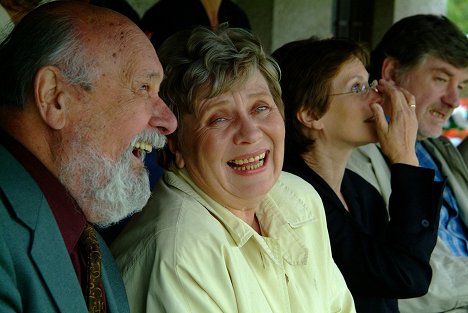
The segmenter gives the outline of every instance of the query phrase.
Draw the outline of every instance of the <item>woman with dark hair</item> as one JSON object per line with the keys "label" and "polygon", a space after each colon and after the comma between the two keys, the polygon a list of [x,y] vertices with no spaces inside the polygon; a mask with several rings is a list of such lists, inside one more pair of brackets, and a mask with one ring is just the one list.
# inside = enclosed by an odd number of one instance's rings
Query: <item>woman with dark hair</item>
{"label": "woman with dark hair", "polygon": [[[282,69],[281,84],[285,109],[286,137],[284,170],[300,176],[311,184],[322,198],[326,214],[333,257],[341,271],[354,298],[357,312],[381,313],[386,312],[398,312],[397,298],[414,297],[426,293],[431,279],[431,269],[429,259],[437,239],[437,235],[441,190],[440,184],[433,183],[434,171],[418,167],[415,151],[417,124],[414,108],[414,97],[406,91],[396,87],[393,82],[384,80],[368,83],[369,75],[365,67],[368,61],[368,52],[356,42],[344,39],[308,39],[287,44],[272,53]],[[378,141],[391,164],[393,192],[388,213],[381,196],[375,188],[358,175],[344,168],[353,149],[362,145]],[[382,106],[387,106],[391,115],[385,116]]]}

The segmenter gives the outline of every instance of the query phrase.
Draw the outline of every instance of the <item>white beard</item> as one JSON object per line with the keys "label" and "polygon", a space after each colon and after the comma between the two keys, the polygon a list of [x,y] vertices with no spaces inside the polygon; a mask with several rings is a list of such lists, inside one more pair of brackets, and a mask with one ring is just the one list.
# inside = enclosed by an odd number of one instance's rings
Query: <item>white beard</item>
{"label": "white beard", "polygon": [[[132,152],[133,146],[129,147],[119,159],[115,161],[97,152],[95,147],[90,146],[78,138],[72,144],[68,157],[62,160],[59,178],[68,189],[84,213],[88,221],[101,227],[107,227],[141,210],[147,202],[151,194],[148,173],[144,166],[132,166],[135,157]],[[137,135],[133,142],[143,138],[157,148],[161,148],[165,142],[165,137],[154,131],[150,133],[147,132]]]}

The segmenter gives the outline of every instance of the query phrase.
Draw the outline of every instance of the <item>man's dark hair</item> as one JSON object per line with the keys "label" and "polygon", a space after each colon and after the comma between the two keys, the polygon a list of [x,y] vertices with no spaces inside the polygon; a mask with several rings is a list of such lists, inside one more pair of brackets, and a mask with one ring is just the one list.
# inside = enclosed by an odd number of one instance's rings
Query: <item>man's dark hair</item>
{"label": "man's dark hair", "polygon": [[404,74],[417,65],[428,56],[432,56],[447,62],[457,68],[464,68],[468,66],[468,38],[458,27],[445,16],[419,14],[404,18],[400,20],[391,26],[371,54],[371,60],[370,69],[371,79],[377,79],[381,78],[381,70],[383,61],[387,57],[392,57],[399,63],[398,75]]}

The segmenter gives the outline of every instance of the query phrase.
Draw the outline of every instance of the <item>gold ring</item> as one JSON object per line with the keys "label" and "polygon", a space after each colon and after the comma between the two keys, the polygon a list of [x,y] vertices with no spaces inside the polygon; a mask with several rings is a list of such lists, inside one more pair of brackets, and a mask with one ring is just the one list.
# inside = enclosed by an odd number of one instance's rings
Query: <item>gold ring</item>
{"label": "gold ring", "polygon": [[413,103],[411,104],[410,105],[411,108],[415,108],[416,106],[417,105]]}

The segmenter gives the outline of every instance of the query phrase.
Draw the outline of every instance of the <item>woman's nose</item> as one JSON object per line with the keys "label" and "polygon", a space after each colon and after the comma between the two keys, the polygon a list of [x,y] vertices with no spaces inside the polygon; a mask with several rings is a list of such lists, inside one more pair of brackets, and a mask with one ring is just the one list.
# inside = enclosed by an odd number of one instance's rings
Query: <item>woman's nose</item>
{"label": "woman's nose", "polygon": [[237,132],[234,138],[236,144],[253,143],[259,140],[262,136],[262,132],[255,121],[250,117],[242,117],[239,123]]}

